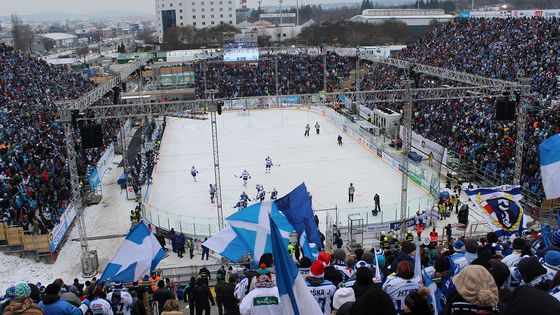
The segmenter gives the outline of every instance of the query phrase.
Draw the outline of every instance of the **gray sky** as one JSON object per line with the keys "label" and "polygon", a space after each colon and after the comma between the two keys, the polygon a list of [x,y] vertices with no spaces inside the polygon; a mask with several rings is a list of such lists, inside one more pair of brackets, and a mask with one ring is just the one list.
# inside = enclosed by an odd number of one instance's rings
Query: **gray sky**
{"label": "gray sky", "polygon": [[[125,11],[150,13],[154,12],[154,0],[0,0],[0,15],[8,15],[12,13],[22,14],[31,14],[48,12],[67,13],[79,13],[83,14],[88,12],[107,11]],[[335,3],[351,2],[352,4],[361,0],[300,0],[302,4]],[[279,0],[263,0],[261,4],[266,5],[277,4]],[[257,7],[257,0],[249,0],[249,7]],[[283,5],[295,4],[297,0],[284,0]],[[380,3],[385,2],[393,2],[396,0],[376,0]]]}

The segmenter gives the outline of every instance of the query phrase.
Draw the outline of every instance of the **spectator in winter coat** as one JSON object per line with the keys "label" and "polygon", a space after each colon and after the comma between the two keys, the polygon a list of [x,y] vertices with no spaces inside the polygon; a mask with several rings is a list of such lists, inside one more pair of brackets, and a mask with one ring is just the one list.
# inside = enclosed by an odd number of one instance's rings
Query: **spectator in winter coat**
{"label": "spectator in winter coat", "polygon": [[15,286],[15,299],[5,308],[2,314],[9,315],[13,315],[17,314],[22,315],[43,315],[44,313],[42,309],[36,304],[32,301],[30,297],[31,293],[31,289],[27,283],[21,283]]}
{"label": "spectator in winter coat", "polygon": [[193,292],[196,286],[196,279],[193,275],[185,288],[183,297],[183,301],[188,304],[190,315],[194,315],[195,313],[195,304],[193,296]]}
{"label": "spectator in winter coat", "polygon": [[[281,315],[283,314],[278,290],[271,278],[270,273],[266,274],[259,274],[256,281],[255,288],[246,295],[241,302],[239,307],[241,315]],[[267,303],[262,303],[263,301],[267,301]]]}
{"label": "spectator in winter coat", "polygon": [[204,312],[205,315],[210,315],[210,302],[214,307],[215,303],[214,300],[206,281],[202,278],[198,278],[196,283],[196,287],[192,293],[196,309],[196,313],[200,315]]}
{"label": "spectator in winter coat", "polygon": [[163,280],[159,280],[157,284],[158,288],[153,295],[153,300],[157,302],[158,304],[159,313],[161,313],[162,312],[166,301],[168,300],[172,300],[175,298],[173,294],[169,289],[165,287],[165,283]]}
{"label": "spectator in winter coat", "polygon": [[491,314],[498,314],[498,310],[497,306],[499,301],[497,285],[489,272],[483,266],[477,265],[469,265],[453,278],[453,282],[458,294],[453,295],[447,302],[443,312],[444,315]]}
{"label": "spectator in winter coat", "polygon": [[163,313],[162,311],[161,315],[180,315],[184,314],[180,311],[178,302],[175,300],[167,300],[164,306]]}
{"label": "spectator in winter coat", "polygon": [[79,308],[72,305],[68,302],[64,300],[60,299],[60,285],[53,283],[47,286],[45,290],[45,298],[39,303],[39,307],[43,309],[45,315],[84,315],[89,308],[90,301],[86,299]]}
{"label": "spectator in winter coat", "polygon": [[230,274],[228,283],[225,283],[222,292],[222,302],[224,310],[224,315],[240,315],[239,306],[239,302],[235,296],[235,289],[238,278],[236,274]]}
{"label": "spectator in winter coat", "polygon": [[547,269],[541,265],[538,258],[533,256],[534,257],[526,257],[521,259],[518,264],[517,269],[521,277],[522,282],[520,283],[523,285],[528,285],[544,291],[548,291],[550,283],[554,276],[554,273],[549,273]]}
{"label": "spectator in winter coat", "polygon": [[414,260],[416,247],[413,243],[407,241],[403,241],[401,245],[401,250],[398,252],[391,265],[391,272],[395,272],[397,268],[397,265],[402,261],[407,261],[411,263],[412,264],[414,264]]}

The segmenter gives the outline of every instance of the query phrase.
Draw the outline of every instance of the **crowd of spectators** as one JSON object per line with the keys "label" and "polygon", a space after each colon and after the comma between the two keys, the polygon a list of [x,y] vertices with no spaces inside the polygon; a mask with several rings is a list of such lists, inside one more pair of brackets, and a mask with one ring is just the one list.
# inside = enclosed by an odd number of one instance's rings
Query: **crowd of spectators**
{"label": "crowd of spectators", "polygon": [[[275,58],[277,58],[278,68],[278,82],[279,94],[284,95],[314,93],[325,90],[329,92],[343,88],[343,81],[349,78],[351,70],[355,68],[355,57],[344,57],[334,53],[327,53],[326,58],[327,72],[324,71],[325,55],[311,56],[306,54],[294,55],[280,54],[275,57],[263,58],[256,63],[230,64],[219,62],[198,63],[195,67],[195,87],[197,95],[201,98],[205,98],[205,89],[218,89],[217,97],[267,96],[276,94]],[[323,87],[325,74],[327,78],[327,88]]]}
{"label": "crowd of spectators", "polygon": [[[559,97],[558,82],[560,59],[560,20],[553,18],[510,18],[505,19],[456,19],[449,23],[436,26],[432,32],[404,49],[395,58],[471,73],[482,76],[507,80],[517,80],[524,77],[532,79],[532,92],[536,95],[531,102],[532,107],[543,110],[529,110],[526,126],[522,181],[524,189],[532,192],[536,200],[543,198],[538,158],[538,143],[560,131],[560,112],[555,101]],[[452,100],[437,102],[417,102],[414,108],[413,126],[415,131],[477,164],[499,183],[511,183],[513,179],[513,167],[515,163],[515,148],[517,133],[514,121],[499,122],[495,120],[495,104],[493,99],[475,99],[471,100]],[[404,88],[404,74],[391,67],[363,63],[369,74],[361,80],[362,89]],[[416,81],[420,87],[440,86],[446,83],[432,77],[421,76]]]}
{"label": "crowd of spectators", "polygon": [[[77,99],[94,87],[94,83],[72,74],[63,68],[49,65],[44,61],[30,56],[0,43],[0,204],[0,220],[10,225],[22,226],[27,230],[31,230],[37,234],[45,234],[57,224],[70,199],[70,186],[63,127],[57,121],[57,101]],[[88,165],[96,163],[104,148],[81,150],[77,140],[77,159],[79,172],[84,176]],[[114,131],[119,125],[109,121],[104,127],[106,136]]]}
{"label": "crowd of spectators", "polygon": [[[322,251],[314,261],[295,252],[291,253],[309,290],[324,315],[399,314],[432,315],[435,307],[440,315],[510,315],[534,313],[545,315],[560,314],[560,230],[551,235],[552,244],[547,247],[534,245],[543,241],[537,232],[502,240],[493,231],[480,239],[432,239],[429,245],[414,245],[414,237],[410,231],[403,240],[391,239],[388,247],[368,250],[359,246],[351,250],[338,248],[329,253]],[[259,260],[251,259],[246,264],[224,265],[213,274],[205,265],[185,283],[174,282],[169,279],[162,280],[156,273],[128,284],[117,283],[99,283],[95,278],[82,284],[76,278],[72,284],[65,284],[61,278],[44,287],[41,283],[22,283],[8,287],[0,298],[0,314],[84,315],[89,313],[104,315],[120,314],[143,315],[153,310],[155,314],[211,314],[211,306],[217,306],[218,314],[235,315],[284,315],[276,281],[280,275],[276,274],[273,255],[265,252]],[[188,305],[185,312],[180,311],[179,300]],[[415,266],[418,258],[422,273],[416,273]]]}

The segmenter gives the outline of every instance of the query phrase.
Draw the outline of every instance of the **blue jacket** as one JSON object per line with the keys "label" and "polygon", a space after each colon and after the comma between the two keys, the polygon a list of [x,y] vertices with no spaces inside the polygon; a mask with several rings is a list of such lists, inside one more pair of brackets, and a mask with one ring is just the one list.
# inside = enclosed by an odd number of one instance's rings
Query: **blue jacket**
{"label": "blue jacket", "polygon": [[43,300],[39,303],[39,307],[43,309],[46,315],[83,315],[81,309],[72,305],[68,302],[64,300],[59,300],[55,302],[50,304],[44,304]]}

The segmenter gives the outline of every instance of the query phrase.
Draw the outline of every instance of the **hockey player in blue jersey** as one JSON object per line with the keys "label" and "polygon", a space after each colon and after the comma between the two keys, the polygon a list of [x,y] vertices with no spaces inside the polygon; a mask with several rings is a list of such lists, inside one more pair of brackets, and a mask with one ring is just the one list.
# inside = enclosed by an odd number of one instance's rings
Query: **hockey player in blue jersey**
{"label": "hockey player in blue jersey", "polygon": [[194,182],[198,181],[196,179],[197,174],[199,173],[197,169],[196,170],[195,166],[192,166],[192,167],[190,172],[193,178]]}
{"label": "hockey player in blue jersey", "polygon": [[271,200],[277,200],[278,192],[276,189],[277,188],[273,188],[271,192],[270,193],[271,197],[270,195]]}
{"label": "hockey player in blue jersey", "polygon": [[271,172],[271,168],[273,165],[272,159],[268,156],[267,157],[265,160],[265,173],[269,173]]}
{"label": "hockey player in blue jersey", "polygon": [[251,200],[245,192],[243,191],[241,195],[240,196],[240,201],[244,203],[246,208],[247,206],[247,202]]}
{"label": "hockey player in blue jersey", "polygon": [[243,181],[244,188],[245,187],[247,187],[247,182],[251,177],[248,171],[246,170],[244,170],[241,175],[242,176],[240,176]]}
{"label": "hockey player in blue jersey", "polygon": [[260,201],[260,202],[264,201],[266,194],[266,193],[263,186],[259,184],[257,186],[257,194],[255,198],[255,199]]}
{"label": "hockey player in blue jersey", "polygon": [[324,264],[321,260],[316,260],[312,265],[310,269],[310,274],[305,281],[310,292],[313,296],[319,305],[324,315],[328,315],[331,314],[331,309],[332,299],[337,288],[331,281],[324,279]]}

